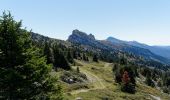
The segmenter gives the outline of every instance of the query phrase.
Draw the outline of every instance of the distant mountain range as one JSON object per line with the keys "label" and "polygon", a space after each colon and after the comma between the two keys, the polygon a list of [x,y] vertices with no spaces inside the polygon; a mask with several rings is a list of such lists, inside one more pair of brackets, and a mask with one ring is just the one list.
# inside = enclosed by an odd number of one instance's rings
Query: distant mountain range
{"label": "distant mountain range", "polygon": [[87,47],[91,47],[91,48],[95,47],[96,48],[108,50],[113,51],[120,51],[130,53],[135,55],[138,56],[144,57],[146,59],[152,59],[152,60],[160,62],[165,64],[169,64],[170,62],[170,56],[169,51],[170,53],[170,47],[169,47],[151,46],[134,41],[125,41],[117,39],[113,37],[109,37],[105,40],[96,40],[94,36],[91,34],[89,34],[89,35],[84,32],[82,32],[78,30],[73,30],[72,35],[69,36],[68,40],[69,42],[83,45]]}
{"label": "distant mountain range", "polygon": [[107,41],[113,42],[112,43],[116,44],[116,43],[120,45],[121,44],[125,44],[138,47],[150,50],[152,52],[160,56],[170,59],[170,46],[150,46],[146,44],[140,43],[136,41],[125,41],[117,39],[113,37],[109,37],[108,36]]}
{"label": "distant mountain range", "polygon": [[[61,40],[56,39],[45,36],[35,33],[31,33],[31,36],[34,42],[44,43],[46,41],[55,42],[66,46],[69,47],[80,45],[82,49],[83,47],[85,51],[91,51],[98,54],[102,55],[106,55],[102,57],[108,57],[117,59],[118,56],[126,54],[126,56],[128,55],[130,60],[135,60],[135,62],[141,62],[141,60],[137,59],[141,57],[145,59],[144,61],[153,61],[164,64],[170,64],[170,56],[169,51],[170,53],[170,47],[168,46],[151,46],[134,41],[125,41],[117,39],[113,37],[108,37],[107,39],[103,40],[96,40],[94,35],[90,34],[89,35],[84,32],[77,30],[73,30],[71,35],[68,37],[67,41]],[[131,58],[131,53],[134,56],[132,57]],[[116,57],[113,57],[114,56]]]}

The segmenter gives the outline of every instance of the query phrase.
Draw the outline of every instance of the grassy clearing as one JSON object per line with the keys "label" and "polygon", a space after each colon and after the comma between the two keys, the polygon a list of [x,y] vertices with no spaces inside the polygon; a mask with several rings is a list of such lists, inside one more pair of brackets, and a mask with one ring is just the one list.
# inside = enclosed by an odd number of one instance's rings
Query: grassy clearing
{"label": "grassy clearing", "polygon": [[[99,63],[93,62],[88,63],[83,61],[76,60],[76,64],[77,62],[79,64],[80,72],[86,74],[89,80],[88,82],[80,84],[74,84],[70,85],[65,83],[63,83],[64,89],[65,95],[64,93],[65,99],[66,100],[74,100],[79,97],[80,97],[84,100],[154,100],[154,98],[149,95],[157,96],[161,98],[161,100],[170,100],[170,98],[169,96],[154,88],[141,84],[138,83],[137,86],[137,92],[134,94],[125,93],[121,92],[119,85],[120,84],[115,83],[113,79],[112,66],[114,65],[106,62],[99,61]],[[74,66],[71,67],[74,69],[76,69],[78,65]]]}

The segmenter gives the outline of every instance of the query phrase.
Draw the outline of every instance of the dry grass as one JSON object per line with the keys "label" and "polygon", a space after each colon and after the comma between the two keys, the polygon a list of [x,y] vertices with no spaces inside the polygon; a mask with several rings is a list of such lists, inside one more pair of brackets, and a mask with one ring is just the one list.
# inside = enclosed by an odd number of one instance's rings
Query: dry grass
{"label": "dry grass", "polygon": [[[119,85],[120,84],[115,83],[113,79],[112,66],[114,64],[108,64],[108,63],[100,61],[98,62],[100,63],[92,62],[89,63],[77,60],[76,60],[77,64],[78,62],[80,66],[80,72],[85,73],[91,73],[100,79],[100,80],[104,86],[104,88],[99,88],[101,85],[98,81],[94,82],[89,82],[87,87],[88,91],[81,90],[83,91],[81,92],[77,92],[77,94],[65,93],[65,100],[75,100],[75,98],[80,97],[84,100],[122,100],[155,100],[148,94],[151,94],[155,96],[159,96],[162,100],[170,100],[170,98],[169,96],[154,88],[141,84],[137,84],[137,92],[134,94],[132,94],[121,92]],[[80,90],[82,89],[80,85],[78,83],[77,86],[69,85],[64,85],[65,89],[65,92],[77,90],[77,89],[81,88]],[[76,70],[77,66],[72,66],[74,70],[75,68]],[[82,86],[83,88],[85,87],[83,86]],[[77,87],[79,88],[74,88]],[[105,65],[107,64],[107,66]],[[98,88],[100,89],[97,89]]]}

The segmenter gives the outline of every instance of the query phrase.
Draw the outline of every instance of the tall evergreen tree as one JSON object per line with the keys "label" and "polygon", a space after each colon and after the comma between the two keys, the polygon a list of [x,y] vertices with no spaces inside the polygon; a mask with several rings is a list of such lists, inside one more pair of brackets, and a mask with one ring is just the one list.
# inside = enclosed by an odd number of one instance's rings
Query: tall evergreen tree
{"label": "tall evergreen tree", "polygon": [[93,60],[94,62],[98,62],[98,58],[96,54],[93,55]]}
{"label": "tall evergreen tree", "polygon": [[67,54],[67,58],[68,62],[73,63],[74,62],[73,57],[71,53],[71,50],[68,50]]}
{"label": "tall evergreen tree", "polygon": [[86,56],[83,52],[83,60],[86,61]]}
{"label": "tall evergreen tree", "polygon": [[0,19],[0,72],[0,99],[14,100],[21,99],[49,99],[54,98],[58,100],[62,100],[61,89],[57,84],[56,86],[56,79],[51,76],[50,77],[51,66],[47,65],[44,57],[40,54],[40,50],[32,46],[31,39],[29,34],[30,33],[23,29],[21,29],[21,22],[16,22],[13,18],[10,13],[8,15],[4,12],[2,17]]}
{"label": "tall evergreen tree", "polygon": [[53,62],[52,59],[52,55],[49,44],[46,40],[44,48],[44,56],[46,57],[47,63],[48,64],[49,64]]}
{"label": "tall evergreen tree", "polygon": [[85,61],[89,61],[88,56],[87,57],[85,53],[83,53],[83,60]]}
{"label": "tall evergreen tree", "polygon": [[128,71],[125,70],[123,73],[122,78],[121,90],[124,92],[133,93],[135,93],[135,85],[132,80],[130,76]]}
{"label": "tall evergreen tree", "polygon": [[124,57],[123,56],[120,60],[120,64],[123,65],[127,65],[127,59]]}
{"label": "tall evergreen tree", "polygon": [[73,58],[76,59],[77,59],[77,54],[76,50],[73,50]]}
{"label": "tall evergreen tree", "polygon": [[151,76],[147,75],[146,78],[145,82],[148,86],[155,87],[155,85],[152,79],[151,80]]}
{"label": "tall evergreen tree", "polygon": [[70,70],[71,68],[68,63],[65,57],[64,56],[59,50],[57,45],[54,45],[53,48],[54,59],[54,63],[53,64],[55,68],[62,68],[66,70]]}

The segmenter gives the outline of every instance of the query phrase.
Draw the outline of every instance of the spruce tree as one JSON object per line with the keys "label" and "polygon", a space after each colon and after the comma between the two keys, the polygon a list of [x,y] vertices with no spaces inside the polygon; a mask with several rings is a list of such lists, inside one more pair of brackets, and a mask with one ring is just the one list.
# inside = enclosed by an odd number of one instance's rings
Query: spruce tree
{"label": "spruce tree", "polygon": [[87,58],[84,52],[83,54],[83,60],[86,61],[87,61],[87,60],[88,56]]}
{"label": "spruce tree", "polygon": [[98,62],[98,58],[96,54],[93,55],[93,60],[94,62]]}
{"label": "spruce tree", "polygon": [[73,58],[76,59],[77,59],[77,54],[76,50],[73,50]]}
{"label": "spruce tree", "polygon": [[146,78],[145,82],[148,86],[155,87],[155,85],[152,79],[151,80],[151,76],[147,75]]}
{"label": "spruce tree", "polygon": [[80,73],[80,70],[78,66],[76,69],[77,73]]}
{"label": "spruce tree", "polygon": [[121,90],[124,92],[133,93],[135,93],[135,85],[132,81],[131,83],[131,79],[129,75],[129,72],[125,70],[123,73],[122,78]]}
{"label": "spruce tree", "polygon": [[71,54],[71,50],[68,50],[67,55],[67,59],[69,63],[73,63],[74,62],[73,57]]}
{"label": "spruce tree", "polygon": [[56,86],[56,79],[49,74],[51,70],[51,66],[47,65],[46,62],[45,58],[40,54],[40,50],[36,48],[32,45],[30,34],[26,30],[22,29],[21,28],[21,20],[20,22],[16,22],[13,18],[10,13],[8,15],[4,12],[2,17],[0,19],[0,72],[0,99],[14,100],[27,99],[37,99],[35,100],[44,99],[52,99],[62,100],[61,89],[57,84]]}
{"label": "spruce tree", "polygon": [[61,68],[66,70],[70,70],[71,68],[68,63],[66,59],[62,53],[60,51],[57,45],[55,44],[53,47],[54,61],[54,62],[53,64],[55,68]]}
{"label": "spruce tree", "polygon": [[47,63],[48,64],[49,64],[53,62],[52,59],[52,55],[49,44],[46,40],[44,48],[44,56],[46,57]]}

